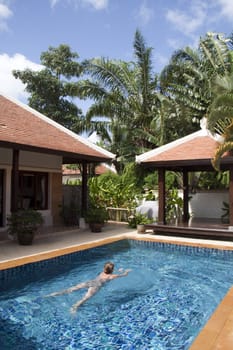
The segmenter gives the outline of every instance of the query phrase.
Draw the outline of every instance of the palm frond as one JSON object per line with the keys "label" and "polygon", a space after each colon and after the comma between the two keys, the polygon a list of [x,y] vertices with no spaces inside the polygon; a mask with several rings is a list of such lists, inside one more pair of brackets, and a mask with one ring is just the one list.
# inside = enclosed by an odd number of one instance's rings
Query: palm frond
{"label": "palm frond", "polygon": [[220,171],[220,165],[221,157],[227,152],[231,152],[233,149],[233,142],[224,142],[223,144],[218,147],[215,153],[214,157],[211,162],[212,162],[212,164],[215,169],[215,170]]}

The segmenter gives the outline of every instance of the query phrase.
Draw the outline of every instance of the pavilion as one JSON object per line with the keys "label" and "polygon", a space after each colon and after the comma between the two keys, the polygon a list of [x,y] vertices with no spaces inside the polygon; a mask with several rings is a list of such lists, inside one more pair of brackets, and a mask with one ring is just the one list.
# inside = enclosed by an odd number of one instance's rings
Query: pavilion
{"label": "pavilion", "polygon": [[[191,232],[190,228],[189,219],[188,200],[189,202],[189,189],[188,176],[189,172],[212,171],[216,171],[213,167],[211,161],[213,159],[215,152],[221,141],[219,136],[213,136],[207,128],[205,121],[202,121],[200,130],[172,142],[140,155],[136,157],[136,162],[140,164],[144,167],[158,171],[158,190],[159,196],[158,223],[154,227],[154,231],[164,231],[168,229],[168,223],[166,223],[166,195],[165,181],[166,171],[173,171],[182,173],[183,181],[183,214],[182,221],[179,226],[185,228],[187,232]],[[233,158],[227,154],[221,160],[221,170],[228,170],[230,174],[229,179],[229,227],[233,226]],[[199,226],[198,230],[204,230],[206,223]],[[228,230],[228,226],[224,227],[224,231]],[[208,234],[210,230],[206,228]],[[231,232],[231,236],[233,237],[233,232]]]}

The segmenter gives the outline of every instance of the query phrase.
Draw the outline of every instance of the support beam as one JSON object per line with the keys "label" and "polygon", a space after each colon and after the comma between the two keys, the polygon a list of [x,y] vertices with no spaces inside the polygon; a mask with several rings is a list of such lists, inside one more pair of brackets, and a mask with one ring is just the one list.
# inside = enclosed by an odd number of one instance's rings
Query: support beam
{"label": "support beam", "polygon": [[229,169],[229,223],[232,227],[233,225],[233,166],[231,165]]}
{"label": "support beam", "polygon": [[83,162],[82,165],[82,189],[81,206],[81,216],[84,217],[84,215],[87,210],[87,196],[88,192],[87,187],[87,163]]}
{"label": "support beam", "polygon": [[12,164],[12,177],[11,196],[11,210],[12,212],[16,212],[18,209],[18,203],[19,185],[19,151],[18,149],[14,149],[13,151]]}
{"label": "support beam", "polygon": [[158,223],[161,224],[166,224],[166,219],[165,204],[166,206],[165,197],[165,170],[163,169],[159,169],[158,172],[158,183],[159,199],[158,218]]}
{"label": "support beam", "polygon": [[189,192],[188,175],[188,171],[184,169],[183,172],[183,222],[188,222],[189,218]]}

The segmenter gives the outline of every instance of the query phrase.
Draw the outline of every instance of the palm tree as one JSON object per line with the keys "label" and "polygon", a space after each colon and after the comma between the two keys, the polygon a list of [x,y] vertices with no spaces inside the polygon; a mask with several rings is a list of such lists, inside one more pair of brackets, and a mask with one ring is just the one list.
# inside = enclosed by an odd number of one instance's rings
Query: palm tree
{"label": "palm tree", "polygon": [[226,152],[232,153],[233,147],[233,73],[226,75],[222,77],[217,77],[215,83],[214,89],[215,93],[215,97],[211,105],[210,110],[208,117],[208,126],[211,131],[218,134],[222,136],[223,142],[217,149],[214,157],[212,161],[214,167],[218,172],[220,169],[220,162],[222,155]]}
{"label": "palm tree", "polygon": [[185,108],[187,114],[190,122],[195,121],[199,122],[204,116],[208,115],[208,110],[214,96],[212,87],[216,77],[221,77],[230,72],[232,59],[230,53],[228,40],[221,35],[214,33],[207,33],[206,37],[201,38],[198,50],[194,50],[187,48],[175,52],[171,59],[169,64],[162,72],[160,78],[161,87],[163,92],[175,100],[175,102],[179,107],[181,109]]}
{"label": "palm tree", "polygon": [[89,129],[96,130],[107,143],[111,151],[115,151],[121,161],[126,161],[134,160],[135,155],[143,152],[158,144],[157,131],[151,128],[151,122],[158,117],[157,110],[159,107],[159,100],[157,96],[157,75],[153,73],[152,66],[152,49],[146,45],[140,32],[137,30],[135,34],[134,43],[135,62],[126,62],[118,60],[111,60],[103,58],[99,58],[90,60],[85,63],[85,71],[91,77],[82,83],[81,89],[83,97],[88,97],[94,99],[94,103],[87,112],[86,116]]}

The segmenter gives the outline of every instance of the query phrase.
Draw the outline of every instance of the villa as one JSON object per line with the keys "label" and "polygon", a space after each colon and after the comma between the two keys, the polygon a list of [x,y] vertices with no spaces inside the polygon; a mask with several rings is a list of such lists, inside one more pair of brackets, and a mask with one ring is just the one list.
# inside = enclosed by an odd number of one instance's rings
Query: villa
{"label": "villa", "polygon": [[58,225],[61,219],[59,213],[62,202],[62,164],[81,164],[82,170],[82,209],[85,210],[87,203],[87,172],[88,164],[95,163],[108,162],[115,158],[113,154],[74,133],[28,106],[20,102],[1,94],[0,97],[0,232],[6,228],[7,217],[13,210],[32,208],[41,211],[46,226]]}

